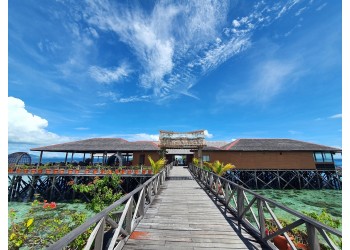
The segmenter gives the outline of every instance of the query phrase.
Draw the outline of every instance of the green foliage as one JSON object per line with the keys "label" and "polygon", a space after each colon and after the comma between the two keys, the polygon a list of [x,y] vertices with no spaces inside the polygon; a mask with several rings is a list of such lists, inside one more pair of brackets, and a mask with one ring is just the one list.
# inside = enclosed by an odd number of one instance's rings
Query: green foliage
{"label": "green foliage", "polygon": [[9,214],[10,222],[11,220],[11,225],[8,233],[9,237],[8,241],[9,245],[9,249],[18,249],[24,244],[27,239],[29,233],[33,231],[34,223],[33,225],[34,219],[35,218],[29,218],[24,220],[24,222],[20,223],[15,223],[14,221],[16,217],[16,214],[14,210],[10,210]]}
{"label": "green foliage", "polygon": [[154,174],[155,174],[159,173],[161,169],[165,166],[166,162],[166,159],[164,158],[160,158],[158,161],[154,162],[154,160],[150,157],[152,156],[148,155],[148,158],[151,164],[151,168]]}
{"label": "green foliage", "polygon": [[[23,247],[27,249],[40,249],[48,247],[51,244],[55,242],[80,225],[87,219],[87,214],[80,211],[70,210],[64,210],[58,211],[46,209],[43,208],[43,203],[35,199],[29,210],[24,216],[25,219],[21,222],[15,223],[16,213],[13,209],[9,211],[9,216],[11,224],[10,228],[8,230],[8,249],[19,249]],[[91,227],[71,243],[67,249],[83,249],[89,236],[94,228]]]}
{"label": "green foliage", "polygon": [[[324,208],[320,214],[318,214],[314,212],[309,212],[303,211],[304,214],[314,219],[331,227],[336,229],[340,227],[341,223],[341,221],[340,220],[333,217],[328,213],[326,208]],[[326,234],[331,238],[331,240],[335,243],[340,247],[342,247],[342,242],[341,238],[338,237],[329,233]]]}
{"label": "green foliage", "polygon": [[192,160],[193,165],[197,167],[199,167],[199,159],[194,157]]}
{"label": "green foliage", "polygon": [[224,164],[224,163],[217,160],[212,163],[208,162],[204,162],[205,166],[206,166],[211,169],[214,173],[220,176],[221,176],[227,171],[231,169],[235,168],[235,166],[229,163],[225,165]]}
{"label": "green foliage", "polygon": [[112,176],[104,176],[103,178],[95,177],[94,181],[90,183],[86,184],[73,184],[72,187],[75,191],[87,194],[91,200],[87,207],[89,209],[95,212],[100,212],[106,207],[110,205],[114,202],[121,198],[123,194],[118,189],[121,182],[120,176],[115,174],[110,175]]}
{"label": "green foliage", "polygon": [[[320,214],[313,212],[307,212],[303,211],[304,214],[331,227],[336,228],[340,227],[341,221],[334,218],[328,213],[324,208]],[[292,231],[287,232],[289,236],[293,238],[292,242],[293,241],[296,246],[301,243],[307,245],[307,235],[305,229],[296,227],[291,230]],[[265,220],[265,225],[270,234],[278,230],[276,223],[271,219]],[[342,246],[342,240],[336,236],[328,233],[327,234],[333,242],[341,248]],[[282,225],[284,227],[292,223],[292,222],[281,218],[277,218]],[[321,250],[327,250],[332,249],[320,241],[320,246]]]}

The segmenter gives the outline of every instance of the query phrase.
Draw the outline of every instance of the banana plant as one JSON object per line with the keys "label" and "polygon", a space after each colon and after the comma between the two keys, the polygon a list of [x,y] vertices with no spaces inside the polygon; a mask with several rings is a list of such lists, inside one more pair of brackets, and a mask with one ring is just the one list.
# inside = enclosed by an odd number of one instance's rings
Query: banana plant
{"label": "banana plant", "polygon": [[151,166],[151,167],[153,174],[155,174],[159,173],[159,171],[163,168],[166,163],[166,159],[165,158],[161,158],[157,161],[156,162],[152,159],[150,155],[148,155],[148,158],[150,162]]}

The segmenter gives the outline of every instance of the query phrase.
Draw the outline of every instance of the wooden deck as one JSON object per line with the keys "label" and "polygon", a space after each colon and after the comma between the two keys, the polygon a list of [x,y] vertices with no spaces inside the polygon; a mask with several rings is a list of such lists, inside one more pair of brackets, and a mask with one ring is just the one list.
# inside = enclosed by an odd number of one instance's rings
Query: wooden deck
{"label": "wooden deck", "polygon": [[145,216],[130,237],[123,249],[195,249],[264,249],[255,239],[242,229],[233,224],[233,226],[228,222],[218,208],[205,192],[192,177],[187,168],[179,167],[174,166],[170,175],[170,179],[166,181],[164,186],[148,210]]}

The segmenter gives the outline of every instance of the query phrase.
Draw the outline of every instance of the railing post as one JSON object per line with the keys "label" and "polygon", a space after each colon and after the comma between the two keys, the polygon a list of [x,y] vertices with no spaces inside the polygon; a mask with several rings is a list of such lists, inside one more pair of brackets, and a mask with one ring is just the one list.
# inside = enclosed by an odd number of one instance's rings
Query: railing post
{"label": "railing post", "polygon": [[144,188],[143,191],[140,192],[142,193],[140,198],[138,199],[140,199],[139,212],[140,216],[144,216],[145,200],[145,196],[146,188]]}
{"label": "railing post", "polygon": [[309,223],[305,223],[306,225],[308,240],[308,244],[310,248],[310,249],[315,250],[320,250],[319,240],[318,240],[316,228],[311,224]]}
{"label": "railing post", "polygon": [[209,180],[209,188],[212,189],[213,179],[213,175],[214,174],[210,173]]}
{"label": "railing post", "polygon": [[160,181],[159,185],[162,185],[163,184],[163,180],[164,172],[166,171],[160,173]]}
{"label": "railing post", "polygon": [[131,201],[129,206],[128,209],[125,220],[126,221],[126,225],[125,229],[130,235],[132,228],[131,229],[132,224],[132,217],[133,219],[132,215],[134,203],[133,201],[133,197],[130,197]]}
{"label": "railing post", "polygon": [[224,190],[225,200],[225,214],[229,205],[229,196],[230,198],[229,189],[229,183],[227,182],[225,182],[224,187],[225,192]]}
{"label": "railing post", "polygon": [[243,216],[244,207],[244,196],[243,189],[239,188],[237,190],[237,206],[238,218],[241,218],[243,221],[244,215]]}
{"label": "railing post", "polygon": [[260,226],[259,229],[260,227],[260,232],[261,238],[267,237],[266,236],[266,232],[265,231],[266,229],[265,224],[265,220],[263,208],[263,203],[261,199],[258,199],[257,202],[258,208],[259,222]]}
{"label": "railing post", "polygon": [[104,232],[105,222],[105,218],[102,218],[102,222],[99,228],[95,239],[94,250],[102,250],[103,244]]}

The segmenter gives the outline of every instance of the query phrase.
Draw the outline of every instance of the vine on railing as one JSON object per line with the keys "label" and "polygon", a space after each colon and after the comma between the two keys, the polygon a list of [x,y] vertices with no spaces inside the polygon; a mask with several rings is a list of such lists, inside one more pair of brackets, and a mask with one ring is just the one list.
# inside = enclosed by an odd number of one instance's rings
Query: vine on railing
{"label": "vine on railing", "polygon": [[[84,249],[90,249],[94,244],[94,249],[102,249],[105,235],[108,234],[113,234],[109,239],[107,249],[122,249],[129,237],[145,214],[148,208],[156,196],[169,173],[172,166],[172,162],[163,168],[160,172],[147,181],[141,186],[135,189],[130,193],[124,196],[97,214],[53,244],[48,247],[48,249],[61,249],[68,248],[70,243],[74,241],[77,237],[85,232],[92,226],[95,226],[88,240]],[[114,211],[119,207],[124,204],[126,205],[122,211]]]}
{"label": "vine on railing", "polygon": [[[289,247],[294,250],[300,249],[300,245],[294,243],[291,231],[302,225],[306,226],[306,231],[305,236],[308,248],[313,250],[324,249],[324,244],[327,249],[339,249],[337,245],[330,239],[340,237],[339,245],[341,245],[342,232],[326,225],[303,214],[291,209],[241,186],[231,181],[205,170],[190,164],[189,168],[193,175],[207,188],[216,196],[216,200],[225,206],[225,211],[232,214],[258,237],[264,242],[271,245],[273,241],[276,247],[282,239],[285,247]],[[276,207],[298,218],[293,222],[289,223],[281,223],[273,211],[273,210]],[[272,224],[276,226],[274,232],[270,232],[268,227]],[[319,235],[322,235],[322,249],[320,244]],[[248,200],[247,194],[251,197],[251,200]],[[270,216],[271,220],[267,218],[266,214]],[[254,210],[254,205],[256,209]]]}

